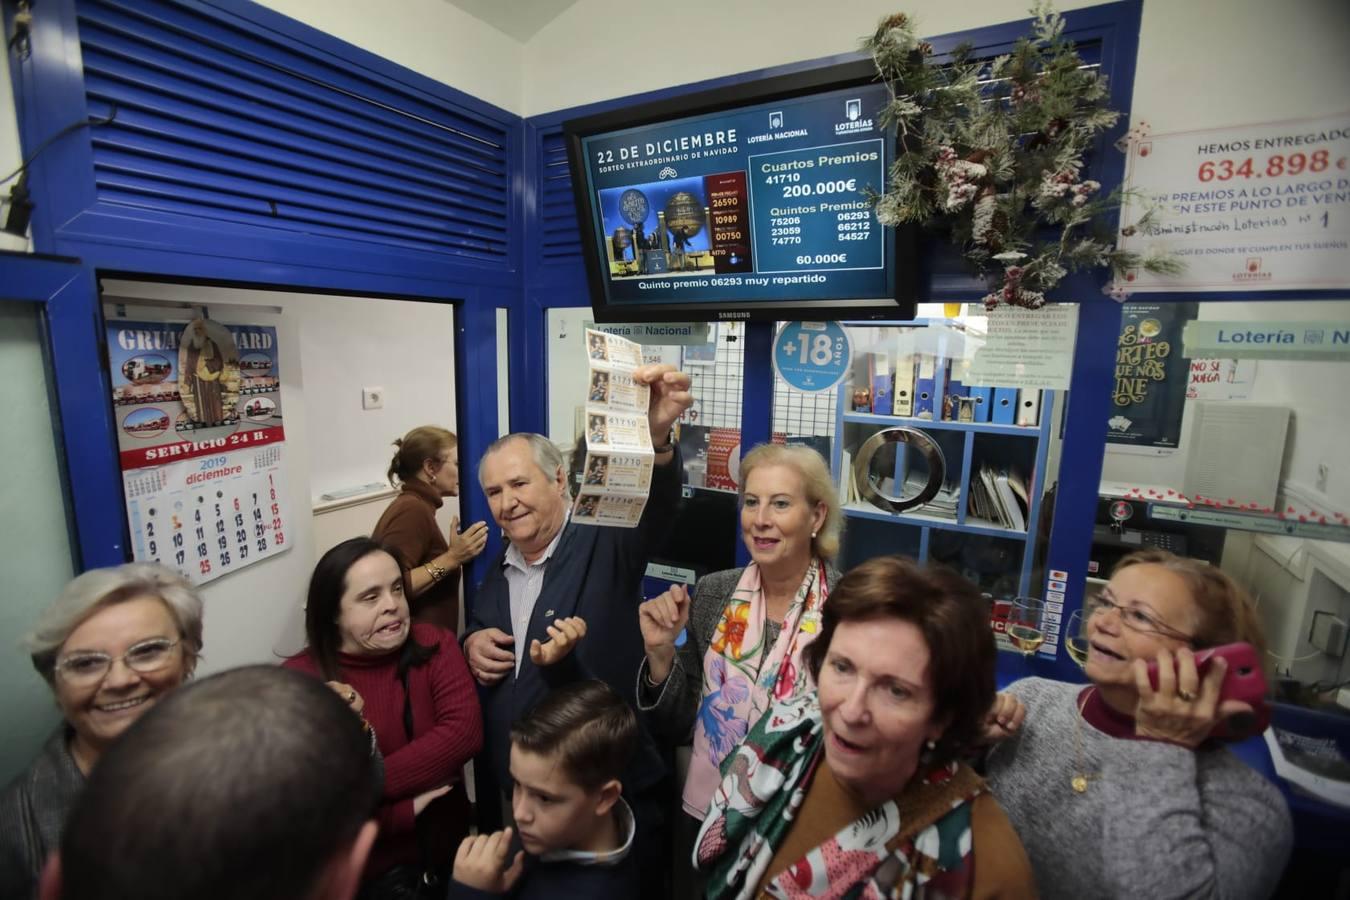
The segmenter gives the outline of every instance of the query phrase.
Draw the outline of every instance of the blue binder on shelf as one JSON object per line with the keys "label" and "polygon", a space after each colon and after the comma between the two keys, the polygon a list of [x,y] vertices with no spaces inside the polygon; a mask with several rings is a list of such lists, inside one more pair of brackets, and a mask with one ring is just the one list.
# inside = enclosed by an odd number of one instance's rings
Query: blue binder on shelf
{"label": "blue binder on shelf", "polygon": [[927,354],[922,354],[919,358],[917,373],[915,381],[914,404],[914,418],[935,419],[934,408],[936,387],[935,378],[937,358]]}
{"label": "blue binder on shelf", "polygon": [[993,389],[993,406],[991,419],[994,424],[1015,425],[1018,406],[1018,389],[999,387]]}
{"label": "blue binder on shelf", "polygon": [[974,422],[990,423],[993,404],[994,387],[987,387],[971,386],[970,395],[974,400],[975,404],[974,411]]}

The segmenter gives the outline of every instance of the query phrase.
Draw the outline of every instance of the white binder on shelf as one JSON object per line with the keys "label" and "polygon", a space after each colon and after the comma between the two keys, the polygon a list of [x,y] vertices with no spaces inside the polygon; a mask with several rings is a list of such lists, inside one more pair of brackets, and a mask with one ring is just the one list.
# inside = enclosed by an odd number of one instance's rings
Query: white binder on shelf
{"label": "white binder on shelf", "polygon": [[1037,389],[1023,389],[1018,392],[1018,405],[1015,423],[1020,426],[1029,426],[1033,427],[1039,425],[1039,416],[1041,391]]}
{"label": "white binder on shelf", "polygon": [[915,361],[913,354],[901,354],[898,358],[896,364],[893,394],[893,415],[907,417],[912,416],[914,411]]}

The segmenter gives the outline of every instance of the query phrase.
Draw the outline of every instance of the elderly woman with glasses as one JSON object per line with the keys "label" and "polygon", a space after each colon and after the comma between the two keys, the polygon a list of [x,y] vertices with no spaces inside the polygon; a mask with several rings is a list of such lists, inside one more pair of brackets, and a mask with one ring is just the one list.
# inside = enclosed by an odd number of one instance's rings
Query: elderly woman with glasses
{"label": "elderly woman with glasses", "polygon": [[435,517],[445,498],[459,496],[459,473],[456,434],[436,426],[419,426],[393,442],[397,448],[387,473],[390,483],[402,484],[400,493],[381,516],[371,536],[395,557],[404,576],[404,589],[415,622],[436,625],[455,633],[459,627],[459,588],[461,568],[479,554],[485,546],[488,534],[486,522],[477,522],[460,532],[458,517],[453,519],[447,536],[442,533]]}
{"label": "elderly woman with glasses", "polygon": [[87,777],[103,753],[145,711],[193,673],[202,645],[202,601],[190,584],[176,573],[153,563],[133,563],[112,568],[92,570],[73,579],[42,615],[26,642],[34,666],[53,691],[64,720],[33,762],[0,794],[0,897],[32,897],[45,857],[58,846],[62,827]]}
{"label": "elderly woman with glasses", "polygon": [[[1101,896],[1266,898],[1273,893],[1291,849],[1291,821],[1280,791],[1209,736],[1223,718],[1251,711],[1240,701],[1219,699],[1227,662],[1217,657],[1202,677],[1193,658],[1196,649],[1243,641],[1264,652],[1264,639],[1250,603],[1242,589],[1216,567],[1151,549],[1123,558],[1098,601],[1088,608],[1087,686],[1030,678],[1013,683],[1008,692],[1025,706],[1021,727],[990,752],[987,777],[1027,849],[1044,898]],[[1155,689],[1146,670],[1148,661],[1156,661],[1159,674]]]}

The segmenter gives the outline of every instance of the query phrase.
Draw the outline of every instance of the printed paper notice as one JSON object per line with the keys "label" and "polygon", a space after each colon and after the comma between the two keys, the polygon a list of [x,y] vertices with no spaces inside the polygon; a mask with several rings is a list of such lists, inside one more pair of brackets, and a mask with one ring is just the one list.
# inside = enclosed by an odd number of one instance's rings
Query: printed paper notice
{"label": "printed paper notice", "polygon": [[1225,400],[1248,400],[1255,380],[1257,361],[1251,360],[1204,358],[1193,358],[1189,360],[1190,371],[1186,395],[1186,399]]}
{"label": "printed paper notice", "polygon": [[633,380],[633,371],[643,364],[641,344],[593,329],[587,329],[588,384],[585,408],[587,454],[584,462],[582,483],[573,511],[573,521],[586,524],[635,528],[640,520],[650,488],[654,459],[647,413],[650,400],[650,388]]}
{"label": "printed paper notice", "polygon": [[[1135,229],[1127,224],[1118,242],[1124,250],[1172,252],[1185,264],[1185,271],[1172,277],[1132,271],[1120,287],[1127,291],[1242,291],[1288,289],[1345,289],[1350,285],[1350,114],[1346,112],[1322,118],[1155,135],[1132,134],[1128,148],[1127,186],[1137,192],[1142,202],[1156,205],[1159,215],[1153,225]],[[1138,221],[1142,208],[1124,208],[1121,223]]]}
{"label": "printed paper notice", "polygon": [[1036,311],[1001,306],[987,314],[987,335],[984,345],[975,350],[968,376],[971,385],[1041,389],[1068,390],[1070,380],[1078,310],[1076,304],[1052,304]]}

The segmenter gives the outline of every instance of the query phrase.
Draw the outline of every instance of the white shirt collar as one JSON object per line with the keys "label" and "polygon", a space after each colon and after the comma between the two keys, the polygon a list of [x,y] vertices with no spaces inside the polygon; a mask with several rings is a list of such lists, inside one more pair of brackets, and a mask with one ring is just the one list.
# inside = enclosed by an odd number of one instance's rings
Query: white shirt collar
{"label": "white shirt collar", "polygon": [[620,846],[611,850],[599,852],[575,850],[559,850],[546,852],[540,856],[541,862],[556,862],[565,861],[586,865],[613,866],[624,860],[631,850],[635,834],[635,819],[631,809],[621,796],[613,809],[623,838]]}
{"label": "white shirt collar", "polygon": [[503,560],[503,566],[510,566],[527,573],[530,568],[544,565],[553,555],[570,520],[571,507],[567,506],[565,510],[564,520],[557,533],[540,557],[532,563],[526,561],[518,546],[513,543],[509,543],[506,549]]}

